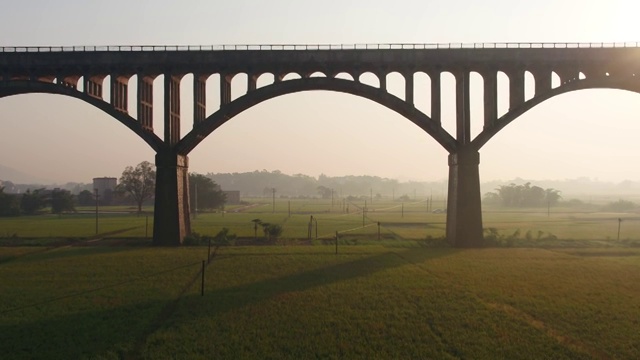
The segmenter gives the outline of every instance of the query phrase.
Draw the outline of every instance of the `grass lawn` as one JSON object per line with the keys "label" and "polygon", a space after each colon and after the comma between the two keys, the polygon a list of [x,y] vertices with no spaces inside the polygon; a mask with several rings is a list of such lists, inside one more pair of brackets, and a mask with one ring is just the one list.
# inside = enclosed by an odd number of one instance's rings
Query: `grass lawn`
{"label": "grass lawn", "polygon": [[205,273],[205,296],[200,296],[199,262],[206,257],[206,248],[76,247],[37,252],[30,248],[0,248],[0,352],[3,358],[118,358],[126,356],[151,359],[180,358],[292,358],[372,358],[389,359],[408,358],[539,359],[640,358],[640,249],[630,248],[491,249],[469,250],[382,246],[341,246],[336,256],[333,246],[291,246],[221,247]]}

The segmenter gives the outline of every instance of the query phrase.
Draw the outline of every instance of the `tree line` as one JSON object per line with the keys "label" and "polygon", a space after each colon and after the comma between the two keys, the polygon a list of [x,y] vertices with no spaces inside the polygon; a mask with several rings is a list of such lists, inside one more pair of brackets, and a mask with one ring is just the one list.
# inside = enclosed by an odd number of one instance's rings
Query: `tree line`
{"label": "tree line", "polygon": [[499,204],[506,207],[534,207],[553,206],[557,204],[561,198],[560,191],[552,188],[544,189],[538,186],[532,186],[529,182],[522,185],[517,185],[513,183],[506,185],[502,185],[495,189],[497,191],[485,193],[484,202],[492,204]]}
{"label": "tree line", "polygon": [[301,174],[287,175],[278,170],[270,171],[264,170],[260,171],[256,170],[252,172],[234,173],[209,173],[205,175],[225,189],[240,191],[244,196],[271,197],[273,188],[277,189],[277,196],[282,197],[296,198],[315,197],[331,198],[332,190],[335,197],[362,196],[374,196],[378,195],[397,198],[403,195],[407,195],[412,198],[416,196],[423,196],[442,194],[447,187],[446,181],[422,182],[411,181],[403,182],[393,179],[365,175],[359,176],[353,175],[332,177],[322,174],[317,177]]}
{"label": "tree line", "polygon": [[[66,189],[55,189],[51,190],[43,188],[33,190],[27,189],[24,193],[16,194],[5,192],[5,187],[0,187],[0,217],[27,215],[34,215],[46,212],[57,214],[76,211],[76,206],[95,206],[97,201],[100,206],[119,205],[135,205],[138,212],[142,212],[142,208],[145,203],[153,199],[155,192],[155,178],[156,174],[154,164],[144,161],[134,167],[128,165],[123,172],[115,189],[108,189],[100,195],[88,190],[82,190],[76,196]],[[210,210],[222,208],[227,199],[220,186],[206,176],[195,173],[189,174],[190,205],[192,211],[201,210]]]}

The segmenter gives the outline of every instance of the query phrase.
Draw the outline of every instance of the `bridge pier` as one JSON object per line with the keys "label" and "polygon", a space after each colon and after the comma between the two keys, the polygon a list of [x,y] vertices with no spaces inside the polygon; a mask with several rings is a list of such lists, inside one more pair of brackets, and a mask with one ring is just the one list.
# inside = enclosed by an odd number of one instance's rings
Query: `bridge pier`
{"label": "bridge pier", "polygon": [[469,146],[463,146],[455,153],[449,154],[449,176],[447,210],[447,218],[446,237],[453,246],[462,248],[483,247],[483,233],[481,203],[481,196],[479,176],[479,152]]}
{"label": "bridge pier", "polygon": [[187,155],[179,155],[171,151],[163,150],[156,155],[156,182],[154,212],[154,222],[153,245],[158,246],[180,246],[185,236],[191,234],[189,204],[188,159]]}

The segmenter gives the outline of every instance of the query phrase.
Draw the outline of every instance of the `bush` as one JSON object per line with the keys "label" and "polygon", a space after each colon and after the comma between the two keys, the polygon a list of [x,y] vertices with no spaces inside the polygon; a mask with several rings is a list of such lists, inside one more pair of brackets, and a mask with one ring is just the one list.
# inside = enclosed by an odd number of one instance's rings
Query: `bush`
{"label": "bush", "polygon": [[630,201],[628,201],[620,199],[616,202],[612,202],[606,205],[604,209],[605,211],[618,212],[624,212],[632,210],[636,207],[636,204]]}
{"label": "bush", "polygon": [[189,235],[185,236],[183,241],[183,245],[188,246],[197,246],[208,245],[210,241],[212,245],[217,246],[225,246],[232,245],[237,236],[234,234],[229,234],[229,228],[224,228],[220,231],[213,237],[205,235],[202,235],[196,232],[193,232]]}
{"label": "bush", "polygon": [[188,246],[198,246],[203,244],[203,242],[204,238],[197,232],[193,232],[189,235],[185,236],[184,240],[183,241],[183,245]]}

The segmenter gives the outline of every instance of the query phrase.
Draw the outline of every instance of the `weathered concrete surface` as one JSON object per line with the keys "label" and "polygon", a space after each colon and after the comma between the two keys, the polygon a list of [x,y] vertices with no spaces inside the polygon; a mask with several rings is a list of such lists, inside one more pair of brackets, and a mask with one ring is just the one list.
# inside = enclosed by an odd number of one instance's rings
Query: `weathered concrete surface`
{"label": "weathered concrete surface", "polygon": [[190,234],[191,230],[189,209],[188,168],[188,157],[183,155],[178,155],[170,151],[159,152],[156,156],[156,183],[154,217],[154,231],[153,244],[159,246],[176,246],[181,245],[185,236]]}
{"label": "weathered concrete surface", "polygon": [[479,153],[471,148],[467,147],[454,154],[449,154],[449,180],[447,206],[447,220],[446,235],[448,240],[456,247],[483,247],[483,234],[479,172]]}

